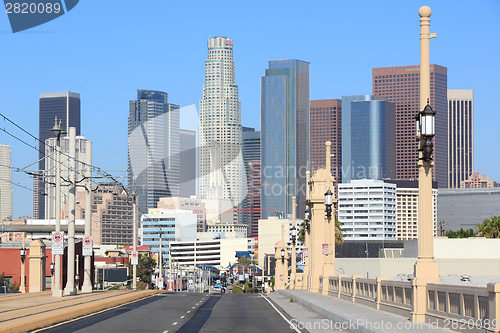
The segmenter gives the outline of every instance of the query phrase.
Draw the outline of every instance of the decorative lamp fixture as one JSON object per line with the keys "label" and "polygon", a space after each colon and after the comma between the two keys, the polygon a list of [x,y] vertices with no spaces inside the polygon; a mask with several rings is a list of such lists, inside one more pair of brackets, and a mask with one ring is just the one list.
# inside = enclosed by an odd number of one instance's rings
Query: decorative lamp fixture
{"label": "decorative lamp fixture", "polygon": [[284,261],[285,255],[285,250],[283,249],[281,249],[281,255],[282,261]]}
{"label": "decorative lamp fixture", "polygon": [[25,248],[21,248],[20,250],[20,254],[22,263],[24,263],[26,258],[26,250]]}
{"label": "decorative lamp fixture", "polygon": [[296,244],[295,243],[297,234],[297,228],[296,230],[295,225],[291,230],[292,243]]}
{"label": "decorative lamp fixture", "polygon": [[333,194],[329,188],[328,190],[325,194],[325,204],[326,208],[325,212],[327,213],[327,218],[329,219],[331,218],[333,199]]}
{"label": "decorative lamp fixture", "polygon": [[433,145],[432,140],[435,135],[435,117],[436,113],[428,103],[423,111],[422,111],[415,117],[416,121],[416,127],[420,130],[420,134],[424,141],[421,150],[423,153],[423,160],[427,162],[432,161]]}
{"label": "decorative lamp fixture", "polygon": [[50,265],[51,275],[54,275],[55,267],[55,263],[52,262]]}

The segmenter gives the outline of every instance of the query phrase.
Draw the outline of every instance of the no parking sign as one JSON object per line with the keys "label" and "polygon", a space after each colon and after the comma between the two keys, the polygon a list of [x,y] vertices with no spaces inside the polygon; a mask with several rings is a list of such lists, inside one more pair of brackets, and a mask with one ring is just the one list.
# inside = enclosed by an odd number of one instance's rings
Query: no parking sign
{"label": "no parking sign", "polygon": [[54,231],[56,232],[52,232],[52,238],[51,236],[52,242],[52,254],[55,255],[63,255],[64,253],[64,233],[60,231]]}

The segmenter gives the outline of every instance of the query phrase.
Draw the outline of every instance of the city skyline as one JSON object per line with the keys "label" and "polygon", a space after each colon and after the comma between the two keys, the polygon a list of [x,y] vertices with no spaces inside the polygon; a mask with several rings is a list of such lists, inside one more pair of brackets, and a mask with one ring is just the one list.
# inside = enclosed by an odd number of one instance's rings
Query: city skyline
{"label": "city skyline", "polygon": [[[448,89],[474,89],[475,105],[475,171],[499,181],[500,172],[488,147],[499,144],[488,134],[495,130],[496,106],[489,96],[494,96],[500,69],[494,55],[498,46],[493,42],[500,31],[495,19],[500,12],[500,4],[496,1],[484,1],[470,7],[467,2],[431,1],[385,2],[381,4],[366,2],[361,6],[344,3],[323,2],[307,8],[300,6],[281,7],[276,4],[266,4],[267,11],[262,12],[263,4],[229,6],[223,11],[231,14],[225,20],[213,21],[209,16],[217,10],[204,2],[194,10],[185,4],[157,4],[157,11],[126,0],[118,9],[104,3],[99,15],[95,16],[94,7],[88,3],[82,3],[62,18],[22,33],[11,34],[6,14],[0,21],[5,46],[4,61],[10,65],[5,69],[2,93],[6,102],[2,113],[33,134],[37,133],[38,121],[36,116],[39,93],[50,91],[78,90],[82,97],[82,134],[94,143],[94,165],[106,170],[126,170],[126,120],[123,114],[132,89],[141,87],[167,91],[179,106],[197,105],[203,80],[203,65],[207,37],[220,35],[234,39],[237,50],[235,56],[242,109],[242,125],[259,128],[260,95],[259,78],[266,63],[271,59],[290,58],[302,59],[311,63],[311,99],[333,99],[348,95],[371,93],[371,70],[376,67],[413,65],[418,63],[419,47],[418,7],[428,5],[432,8],[431,29],[438,37],[431,41],[431,62],[448,67]],[[13,168],[22,168],[36,161],[38,152],[4,134],[0,143],[11,144]],[[32,192],[14,185],[14,216],[31,215]],[[169,41],[154,51],[130,47],[130,41],[136,39],[146,41],[162,33]],[[14,172],[13,183],[31,187],[33,179],[22,173]],[[299,26],[285,18],[293,14],[301,14],[306,25]],[[185,13],[175,16],[167,24],[162,22],[160,12]],[[449,52],[466,39],[468,47],[458,52]],[[271,20],[271,13],[279,8],[285,13],[282,17]],[[148,16],[139,29],[129,22]],[[138,58],[145,69],[140,71],[127,70],[137,65]],[[182,49],[172,52],[166,45],[183,45]],[[85,24],[90,16],[95,17],[96,25]],[[171,27],[175,25],[187,27],[182,33]],[[469,24],[463,26],[457,18],[466,18]],[[333,23],[329,18],[336,13],[341,13]],[[376,50],[367,58],[367,50]],[[145,31],[157,32],[148,37]],[[343,52],[332,52],[340,47]]]}

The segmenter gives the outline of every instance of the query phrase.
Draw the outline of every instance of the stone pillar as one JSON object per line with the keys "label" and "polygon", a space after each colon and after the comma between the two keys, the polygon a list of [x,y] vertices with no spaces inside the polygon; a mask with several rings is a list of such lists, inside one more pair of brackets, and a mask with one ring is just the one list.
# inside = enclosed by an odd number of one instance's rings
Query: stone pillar
{"label": "stone pillar", "polygon": [[[489,295],[489,311],[488,315],[489,319],[489,326],[490,324],[489,330],[496,333],[500,332],[500,324],[497,322],[500,317],[500,283],[488,283],[487,288]],[[496,320],[495,325],[493,325],[493,320]]]}
{"label": "stone pillar", "polygon": [[29,261],[29,292],[38,292],[45,291],[46,284],[45,283],[45,275],[46,253],[45,251],[46,247],[42,240],[35,240],[30,243],[29,250],[30,248],[30,253],[28,257]]}
{"label": "stone pillar", "polygon": [[[275,290],[279,290],[286,289],[286,285],[288,281],[288,253],[286,244],[284,238],[284,227],[285,226],[281,225],[281,240],[276,243],[275,250]],[[284,250],[284,258],[281,254],[282,250]]]}
{"label": "stone pillar", "polygon": [[[310,229],[308,225],[310,226],[310,222],[306,221],[305,231],[303,255],[304,259],[304,265],[302,277],[302,289],[307,290],[308,288],[310,266],[309,247],[311,246],[310,239]],[[309,207],[310,199],[310,188],[311,186],[310,171],[306,171],[306,207]],[[305,256],[305,252],[307,252],[307,256]]]}

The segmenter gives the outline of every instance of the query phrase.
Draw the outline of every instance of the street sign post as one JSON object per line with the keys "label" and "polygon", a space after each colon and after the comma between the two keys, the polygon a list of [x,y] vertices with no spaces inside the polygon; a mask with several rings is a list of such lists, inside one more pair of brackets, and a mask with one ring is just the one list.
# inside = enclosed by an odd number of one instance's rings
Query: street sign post
{"label": "street sign post", "polygon": [[132,251],[131,254],[131,264],[134,265],[138,265],[138,251]]}
{"label": "street sign post", "polygon": [[63,255],[64,253],[64,232],[59,231],[56,231],[52,232],[52,254],[55,255]]}
{"label": "street sign post", "polygon": [[324,255],[328,255],[328,244],[322,244],[322,254]]}
{"label": "street sign post", "polygon": [[83,240],[83,256],[92,256],[93,254],[93,242],[92,237],[84,237]]}

